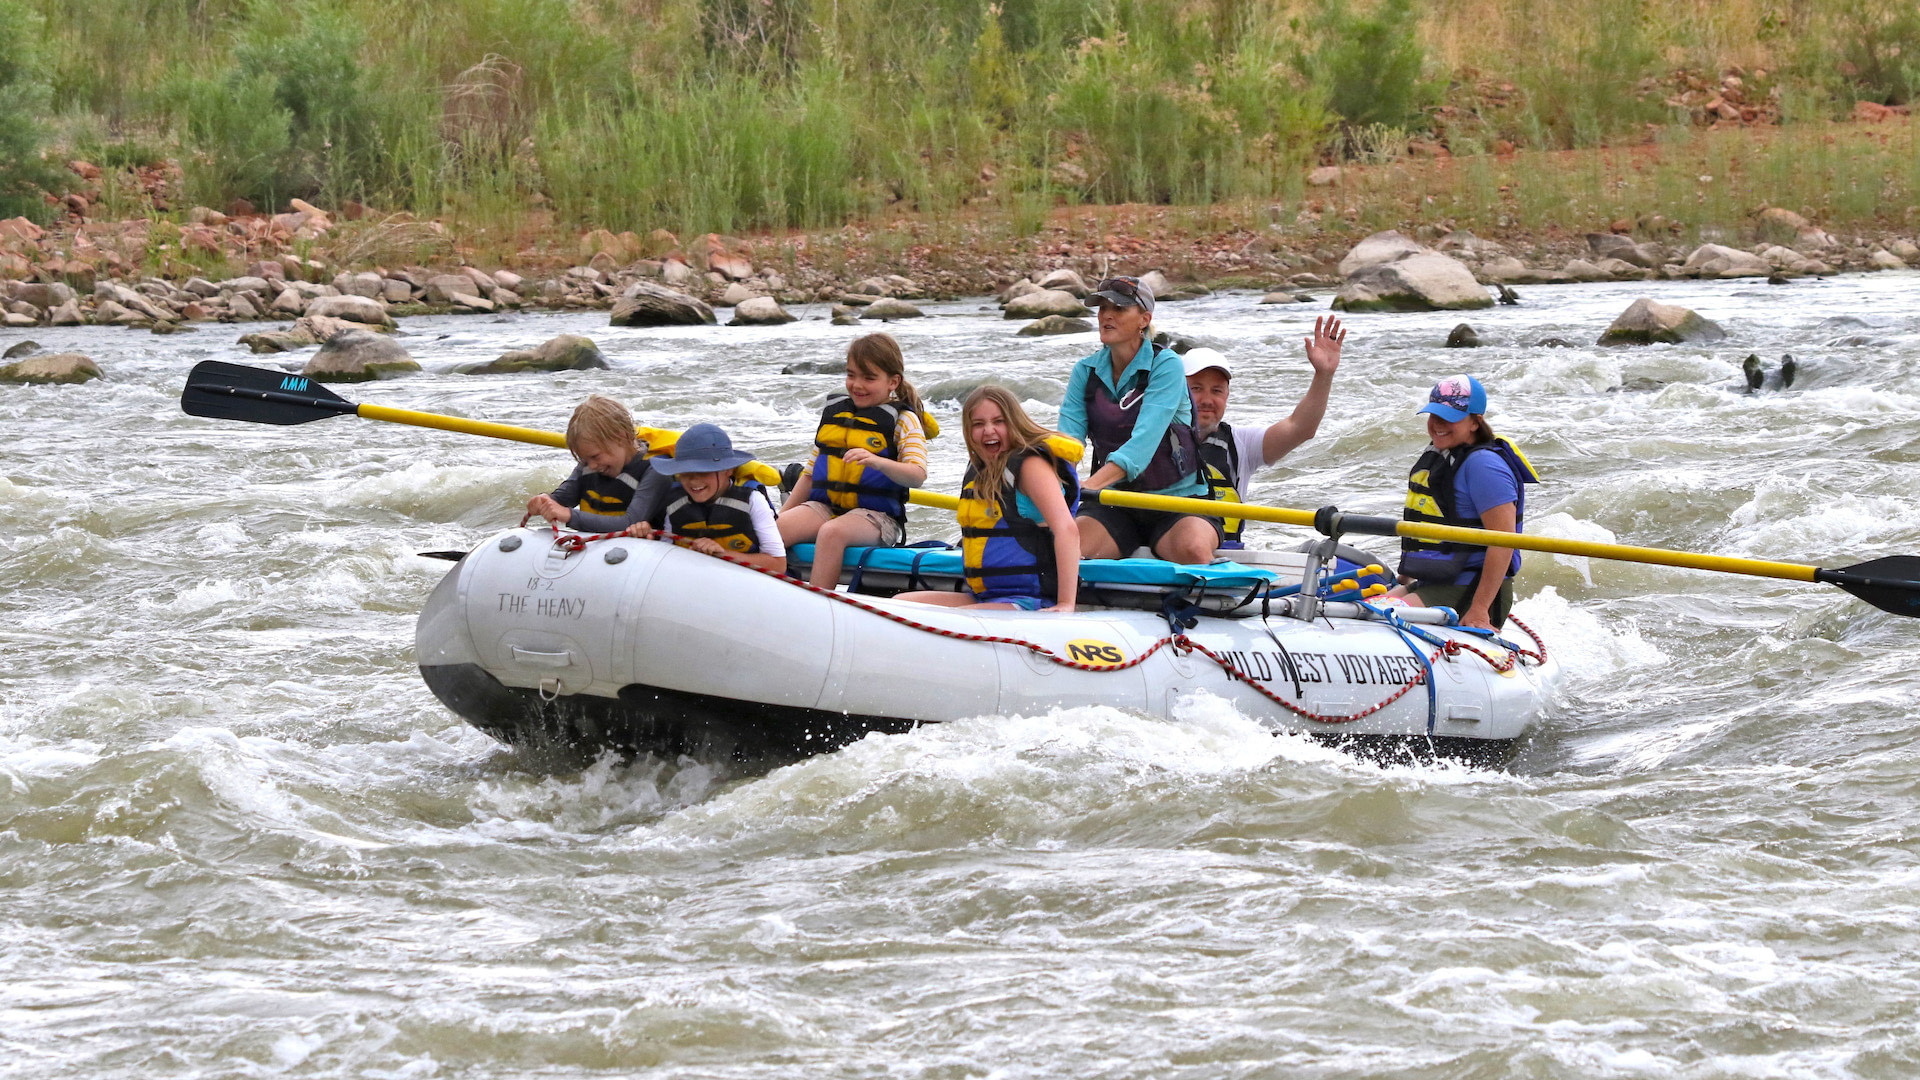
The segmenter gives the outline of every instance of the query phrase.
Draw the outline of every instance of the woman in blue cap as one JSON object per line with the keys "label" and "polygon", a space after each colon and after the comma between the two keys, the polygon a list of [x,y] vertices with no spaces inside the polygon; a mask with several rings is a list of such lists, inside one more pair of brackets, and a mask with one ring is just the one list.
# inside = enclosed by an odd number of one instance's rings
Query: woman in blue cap
{"label": "woman in blue cap", "polygon": [[1210,490],[1200,474],[1199,440],[1192,427],[1195,417],[1180,356],[1151,342],[1154,297],[1151,288],[1131,276],[1104,279],[1085,302],[1097,311],[1101,350],[1075,363],[1059,413],[1059,431],[1092,447],[1091,474],[1081,487],[1087,494],[1078,517],[1083,559],[1124,558],[1143,545],[1157,557],[1179,564],[1210,563],[1224,535],[1220,517],[1121,508],[1100,504],[1096,494],[1107,487],[1153,494],[1206,499]]}
{"label": "woman in blue cap", "polygon": [[[771,500],[764,485],[738,470],[752,460],[751,454],[733,449],[728,435],[717,425],[702,423],[690,427],[677,439],[672,456],[652,459],[652,468],[673,480],[647,520],[663,522],[663,538],[705,554],[731,557],[760,569],[776,572],[785,571],[786,555]],[[649,538],[657,534],[644,520],[625,530],[630,537]]]}
{"label": "woman in blue cap", "polygon": [[[1465,374],[1445,378],[1435,385],[1419,414],[1424,414],[1431,444],[1411,468],[1403,520],[1516,533],[1523,532],[1525,485],[1539,482],[1539,476],[1514,443],[1495,434],[1485,419],[1487,395],[1478,379]],[[1503,627],[1512,605],[1512,578],[1522,562],[1515,549],[1403,539],[1398,595],[1410,606],[1453,607],[1464,625],[1495,630]],[[1487,565],[1502,569],[1498,574],[1486,574]]]}

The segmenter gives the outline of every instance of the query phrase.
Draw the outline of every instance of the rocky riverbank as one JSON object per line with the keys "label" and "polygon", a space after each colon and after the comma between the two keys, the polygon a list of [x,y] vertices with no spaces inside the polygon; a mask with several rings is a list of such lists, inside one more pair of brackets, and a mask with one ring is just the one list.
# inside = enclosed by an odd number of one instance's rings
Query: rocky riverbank
{"label": "rocky riverbank", "polygon": [[1028,335],[1075,332],[1089,283],[1110,272],[1150,275],[1162,299],[1177,302],[1221,285],[1268,290],[1267,303],[1325,298],[1345,311],[1485,308],[1513,285],[1657,279],[1756,277],[1783,284],[1801,276],[1897,269],[1920,263],[1920,244],[1902,235],[1837,237],[1789,210],[1767,208],[1727,241],[1683,245],[1660,215],[1613,222],[1607,230],[1571,236],[1493,238],[1423,227],[1410,236],[1391,231],[1336,245],[1337,236],[1281,229],[1167,237],[1158,228],[1077,243],[1044,231],[1023,245],[966,247],[915,245],[886,256],[872,234],[745,239],[707,233],[688,242],[661,230],[647,237],[598,229],[578,237],[577,257],[517,258],[518,267],[472,265],[451,241],[438,264],[383,265],[367,256],[394,246],[371,243],[380,230],[443,235],[437,222],[336,223],[334,214],[295,199],[286,213],[230,215],[196,207],[184,227],[166,221],[76,222],[44,230],[23,219],[0,221],[0,313],[8,329],[92,324],[170,333],[221,323],[291,323],[242,336],[256,352],[275,353],[326,344],[346,333],[378,333],[408,315],[604,308],[615,326],[716,323],[715,308],[732,308],[729,325],[772,325],[792,320],[782,304],[832,301],[837,323],[881,322],[920,315],[913,301],[995,293]]}

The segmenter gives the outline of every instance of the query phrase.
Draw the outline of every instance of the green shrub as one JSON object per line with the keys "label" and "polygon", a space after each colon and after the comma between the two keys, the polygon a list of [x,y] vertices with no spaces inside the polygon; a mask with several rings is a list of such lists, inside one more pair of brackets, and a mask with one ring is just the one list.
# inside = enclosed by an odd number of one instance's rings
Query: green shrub
{"label": "green shrub", "polygon": [[44,25],[39,15],[19,0],[0,0],[0,218],[21,215],[44,219],[47,210],[41,191],[58,187],[60,180],[59,170],[42,159],[39,151],[46,135],[44,118],[49,104],[39,47]]}
{"label": "green shrub", "polygon": [[363,41],[363,31],[340,16],[310,4],[303,9],[298,28],[291,33],[266,21],[258,24],[234,49],[235,70],[228,79],[233,86],[271,84],[276,105],[287,114],[289,155],[281,162],[278,181],[284,195],[312,196],[324,190],[340,195],[362,195],[375,175],[382,155],[358,57]]}
{"label": "green shrub", "polygon": [[1908,0],[1840,0],[1833,11],[1839,59],[1838,71],[1858,97],[1886,104],[1902,104],[1912,101],[1920,91],[1920,5]]}
{"label": "green shrub", "polygon": [[1219,188],[1223,169],[1239,148],[1235,119],[1202,88],[1162,75],[1148,47],[1135,45],[1123,36],[1115,40],[1090,39],[1079,51],[1072,69],[1053,97],[1052,120],[1056,137],[1063,142],[1081,141],[1086,154],[1076,165],[1087,177],[1073,182],[1083,197],[1106,202],[1142,202],[1205,201]]}
{"label": "green shrub", "polygon": [[1418,35],[1418,17],[1410,0],[1382,0],[1366,13],[1355,12],[1346,0],[1318,0],[1313,14],[1296,28],[1311,47],[1297,47],[1292,60],[1297,69],[1323,91],[1327,106],[1349,131],[1374,125],[1390,129],[1410,129],[1419,125],[1423,110],[1438,98],[1438,86],[1423,77],[1426,55]]}
{"label": "green shrub", "polygon": [[279,102],[274,78],[265,75],[246,77],[234,72],[218,78],[201,78],[178,72],[163,91],[182,121],[182,136],[188,150],[181,163],[187,196],[194,202],[218,207],[243,197],[265,208],[300,192],[290,190],[285,168],[291,144],[291,113]]}
{"label": "green shrub", "polygon": [[1527,95],[1523,117],[1528,130],[1518,133],[1536,145],[1553,149],[1597,145],[1611,136],[1669,119],[1669,110],[1658,95],[1641,95],[1636,84],[1655,71],[1660,55],[1649,39],[1643,21],[1643,0],[1620,0],[1592,6],[1585,18],[1554,31],[1537,45],[1537,61],[1517,74],[1516,81]]}

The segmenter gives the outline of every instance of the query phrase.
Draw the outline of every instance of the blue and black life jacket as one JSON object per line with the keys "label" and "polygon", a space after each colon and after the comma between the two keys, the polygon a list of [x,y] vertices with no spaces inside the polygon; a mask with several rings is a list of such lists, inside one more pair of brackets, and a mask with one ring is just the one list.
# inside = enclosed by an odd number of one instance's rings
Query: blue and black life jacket
{"label": "blue and black life jacket", "polygon": [[[1229,424],[1221,423],[1198,447],[1203,466],[1202,480],[1208,484],[1212,498],[1217,501],[1236,503],[1241,502],[1239,491],[1242,464],[1239,459],[1239,452]],[[1223,519],[1224,536],[1220,549],[1243,549],[1242,535],[1245,519],[1228,517]]]}
{"label": "blue and black life jacket", "polygon": [[616,517],[624,515],[634,495],[651,469],[644,453],[635,453],[619,474],[611,478],[582,465],[575,471],[579,494],[575,507],[590,514]]}
{"label": "blue and black life jacket", "polygon": [[676,480],[665,496],[665,528],[675,535],[676,542],[684,545],[698,539],[711,539],[727,550],[744,554],[758,553],[761,549],[752,521],[749,498],[755,495],[766,498],[766,488],[755,479],[736,482],[705,503],[694,501]]}
{"label": "blue and black life jacket", "polygon": [[1052,529],[1017,512],[1018,476],[1027,458],[1038,456],[1046,458],[1059,478],[1070,515],[1078,512],[1080,491],[1076,466],[1084,451],[1081,443],[1066,436],[1056,435],[1005,462],[999,497],[991,505],[976,494],[977,469],[968,467],[956,513],[961,528],[963,564],[967,586],[982,603],[1002,597],[1033,596],[1056,599],[1059,584]]}
{"label": "blue and black life jacket", "polygon": [[[1402,520],[1468,528],[1484,528],[1481,517],[1458,517],[1454,478],[1470,454],[1483,451],[1495,453],[1518,480],[1515,532],[1524,531],[1525,485],[1541,482],[1538,474],[1512,441],[1496,436],[1492,442],[1440,451],[1430,445],[1411,469]],[[1485,550],[1484,546],[1403,538],[1399,574],[1423,581],[1450,584],[1470,568],[1472,556]],[[1516,568],[1510,559],[1505,576],[1512,576]]]}

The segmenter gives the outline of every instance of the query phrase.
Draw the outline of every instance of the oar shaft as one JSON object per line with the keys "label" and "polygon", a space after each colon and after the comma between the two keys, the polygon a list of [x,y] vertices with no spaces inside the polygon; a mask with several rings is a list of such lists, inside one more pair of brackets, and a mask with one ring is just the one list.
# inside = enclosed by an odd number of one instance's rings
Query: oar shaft
{"label": "oar shaft", "polygon": [[479,421],[437,414],[363,403],[358,406],[357,415],[363,418],[489,437],[565,449],[565,437],[560,433],[484,421]]}
{"label": "oar shaft", "polygon": [[1404,521],[1388,518],[1335,513],[1330,515],[1338,532],[1377,535],[1456,543],[1706,570],[1788,580],[1814,581],[1820,568],[1808,565],[1570,539]]}
{"label": "oar shaft", "polygon": [[[1800,581],[1815,581],[1819,568],[1807,565],[1457,527],[1425,524],[1381,517],[1339,514],[1339,532],[1400,537],[1662,565]],[[1220,516],[1225,510],[1237,518],[1316,528],[1316,513],[1286,508],[1157,495],[1108,489],[1097,493],[1102,504],[1143,509]],[[950,509],[958,503],[955,497],[917,490],[910,493],[913,502]]]}

